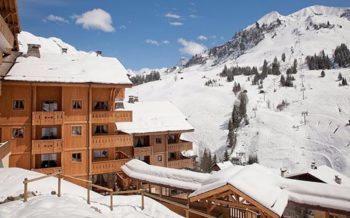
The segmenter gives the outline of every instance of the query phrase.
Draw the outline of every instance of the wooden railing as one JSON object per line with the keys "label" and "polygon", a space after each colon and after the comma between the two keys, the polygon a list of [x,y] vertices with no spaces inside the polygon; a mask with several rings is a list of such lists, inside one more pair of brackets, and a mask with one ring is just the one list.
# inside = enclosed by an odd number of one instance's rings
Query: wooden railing
{"label": "wooden railing", "polygon": [[48,174],[54,174],[59,172],[63,170],[62,169],[61,167],[51,167],[49,168],[43,168],[33,169],[31,170],[39,173],[50,175]]}
{"label": "wooden railing", "polygon": [[120,171],[121,166],[123,165],[131,159],[129,158],[127,159],[114,160],[100,161],[92,162],[92,174],[98,174],[111,173],[115,172]]}
{"label": "wooden railing", "polygon": [[92,122],[95,123],[103,123],[122,122],[131,122],[132,120],[132,111],[95,111],[93,112],[92,113]]}
{"label": "wooden railing", "polygon": [[193,146],[192,147],[192,142],[184,141],[182,140],[178,143],[172,144],[168,144],[168,152],[175,152],[179,151],[192,150]]}
{"label": "wooden railing", "polygon": [[93,149],[100,148],[121,147],[130,146],[133,146],[133,139],[131,135],[122,134],[120,135],[113,135],[93,136],[92,139],[92,147]]}
{"label": "wooden railing", "polygon": [[184,158],[184,159],[173,160],[169,160],[168,163],[168,167],[171,168],[179,169],[184,168],[192,168],[193,166],[193,160],[188,158]]}
{"label": "wooden railing", "polygon": [[2,142],[4,143],[0,143],[0,160],[10,153],[10,146],[9,142]]}
{"label": "wooden railing", "polygon": [[134,147],[134,156],[148,156],[152,154],[153,147],[151,146],[147,146],[145,147]]}
{"label": "wooden railing", "polygon": [[3,36],[7,42],[8,44],[5,48],[1,48],[9,52],[13,48],[15,39],[13,34],[9,28],[3,17],[0,14],[0,31]]}
{"label": "wooden railing", "polygon": [[55,139],[53,140],[32,140],[32,154],[37,154],[54,153],[58,153],[62,152],[63,143],[62,139]]}
{"label": "wooden railing", "polygon": [[60,125],[63,123],[64,119],[64,112],[62,111],[57,111],[47,112],[41,111],[37,111],[32,113],[32,124],[35,125]]}

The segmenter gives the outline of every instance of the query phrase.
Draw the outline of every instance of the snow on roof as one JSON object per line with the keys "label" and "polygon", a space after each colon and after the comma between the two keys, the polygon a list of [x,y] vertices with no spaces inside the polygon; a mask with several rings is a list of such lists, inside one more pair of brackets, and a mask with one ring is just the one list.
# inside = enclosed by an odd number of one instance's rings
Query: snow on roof
{"label": "snow on roof", "polygon": [[[19,34],[20,50],[25,54],[17,58],[16,63],[4,79],[7,80],[23,81],[40,82],[51,82],[74,83],[91,83],[114,84],[125,84],[130,85],[132,84],[127,75],[127,71],[117,58],[97,56],[94,52],[90,53],[78,51],[72,46],[63,42],[59,39],[55,38],[47,38],[38,37],[26,32],[22,32]],[[27,46],[28,43],[37,44],[41,44],[40,53],[40,58],[30,56],[26,58]],[[62,54],[62,48],[68,48],[67,53]]]}
{"label": "snow on roof", "polygon": [[215,164],[218,166],[220,170],[226,169],[226,168],[234,166],[232,162],[230,161],[226,161],[222,162]]}
{"label": "snow on roof", "polygon": [[[350,187],[350,178],[337,171],[332,168],[331,168],[326,165],[321,165],[323,166],[319,166],[315,169],[311,169],[311,167],[308,171],[304,171],[297,173],[293,173],[286,176],[288,178],[304,174],[309,174],[318,179],[328,184],[339,185],[346,186]],[[341,183],[339,184],[335,181],[335,177],[337,176],[341,179]]]}
{"label": "snow on roof", "polygon": [[[110,196],[103,196],[93,191],[90,191],[91,199],[91,205],[86,204],[86,189],[82,187],[64,180],[62,180],[61,192],[62,196],[51,195],[51,191],[57,191],[57,178],[51,177],[45,179],[29,183],[27,191],[34,192],[36,196],[28,198],[28,202],[24,203],[22,199],[0,204],[0,217],[24,217],[28,218],[61,217],[140,217],[144,218],[149,217],[158,217],[163,218],[172,217],[176,218],[181,217],[153,199],[145,197],[145,206],[144,210],[139,209],[141,204],[139,195],[129,196],[125,196],[113,195],[113,211],[110,211],[109,204]],[[19,168],[0,168],[0,203],[10,196],[15,197],[23,193],[23,185],[22,181],[26,178],[31,179],[43,176],[43,174]]]}
{"label": "snow on roof", "polygon": [[287,179],[279,176],[263,166],[256,164],[243,167],[230,167],[213,174],[213,178],[209,178],[208,182],[191,194],[190,197],[193,197],[228,184],[238,189],[264,206],[279,215],[282,215],[289,201],[292,201],[298,203],[318,206],[337,209],[339,210],[350,211],[349,205],[350,197],[350,188],[326,184]]}
{"label": "snow on roof", "polygon": [[162,132],[175,131],[193,131],[194,129],[190,123],[186,119],[186,118],[172,103],[164,101],[149,101],[145,102],[125,103],[125,110],[133,110],[133,122],[122,122],[116,124],[118,129],[122,131],[130,134],[139,133]]}
{"label": "snow on roof", "polygon": [[166,186],[176,187],[180,189],[189,190],[194,190],[198,189],[205,180],[210,176],[209,174],[193,172],[194,171],[174,169],[164,167],[154,166],[148,165],[148,164],[136,159],[131,160],[121,167],[122,171],[130,177],[136,179],[156,184],[160,184]]}

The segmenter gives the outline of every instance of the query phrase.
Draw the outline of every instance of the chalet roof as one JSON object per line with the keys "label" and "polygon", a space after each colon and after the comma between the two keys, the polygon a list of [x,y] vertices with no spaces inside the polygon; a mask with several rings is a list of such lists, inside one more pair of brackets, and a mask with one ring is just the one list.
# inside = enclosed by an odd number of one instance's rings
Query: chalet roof
{"label": "chalet roof", "polygon": [[226,168],[234,166],[232,162],[230,161],[226,161],[217,163],[216,164],[219,168],[221,170],[226,169]]}
{"label": "chalet roof", "polygon": [[[117,58],[97,56],[94,52],[89,53],[77,50],[73,47],[56,38],[46,38],[38,37],[26,32],[22,32],[18,35],[20,46],[20,50],[24,54],[16,59],[16,63],[5,77],[5,80],[40,82],[73,83],[91,83],[114,84],[125,84],[130,85],[132,84],[127,75],[127,71]],[[26,57],[27,48],[28,44],[38,44],[41,46],[40,51],[40,58],[30,56]],[[62,54],[62,48],[68,48],[67,53]]]}
{"label": "chalet roof", "polygon": [[[315,169],[311,169],[295,173],[290,174],[286,176],[286,178],[290,178],[301,175],[308,174],[328,184],[339,185],[346,186],[350,187],[350,178],[335,170],[325,165],[321,165],[323,166],[319,166]],[[341,184],[336,183],[335,178],[337,175],[341,180]]]}
{"label": "chalet roof", "polygon": [[131,160],[121,167],[122,171],[131,178],[143,181],[146,181],[153,184],[157,184],[165,186],[175,187],[180,189],[193,191],[197,189],[201,186],[201,183],[205,181],[210,175],[209,174],[193,172],[194,171],[174,169],[156,166],[150,165],[142,161],[135,159]]}
{"label": "chalet roof", "polygon": [[171,103],[166,101],[149,101],[145,102],[125,103],[125,110],[129,110],[133,111],[133,122],[121,122],[116,124],[118,129],[119,130],[131,134],[144,133],[165,132],[178,131],[182,132],[189,131],[193,131],[194,129],[191,124],[187,121],[185,116]]}
{"label": "chalet roof", "polygon": [[233,166],[210,174],[198,173],[186,170],[172,169],[156,166],[149,165],[139,160],[131,160],[121,168],[129,177],[155,184],[194,191],[189,196],[191,200],[198,200],[202,198],[208,198],[208,193],[213,192],[215,196],[215,190],[219,190],[223,191],[222,188],[230,186],[238,190],[277,215],[281,216],[289,203],[294,203],[317,207],[342,211],[350,212],[349,204],[350,200],[350,188],[342,186],[336,185],[295,180],[284,178],[274,173],[269,169],[258,164],[243,166]]}

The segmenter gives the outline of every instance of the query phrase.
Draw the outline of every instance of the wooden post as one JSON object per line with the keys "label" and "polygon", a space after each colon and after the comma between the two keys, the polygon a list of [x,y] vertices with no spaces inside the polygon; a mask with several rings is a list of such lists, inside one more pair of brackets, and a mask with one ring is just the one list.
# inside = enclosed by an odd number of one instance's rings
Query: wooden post
{"label": "wooden post", "polygon": [[61,197],[61,180],[62,178],[60,174],[58,176],[58,189],[57,196],[60,197]]}
{"label": "wooden post", "polygon": [[162,186],[159,186],[160,190],[160,196],[162,199]]}
{"label": "wooden post", "polygon": [[187,205],[186,214],[186,218],[189,218],[189,211],[190,205],[189,196],[187,193],[187,203],[186,207]]}
{"label": "wooden post", "polygon": [[90,204],[90,193],[91,185],[91,181],[88,182],[87,193],[87,204]]}
{"label": "wooden post", "polygon": [[149,193],[151,193],[151,184],[149,183],[148,185]]}
{"label": "wooden post", "polygon": [[110,210],[113,211],[113,192],[110,192]]}
{"label": "wooden post", "polygon": [[144,210],[144,190],[141,190],[141,209]]}
{"label": "wooden post", "polygon": [[24,202],[27,202],[27,197],[28,185],[28,181],[27,183],[28,179],[26,177],[23,182],[24,184],[24,193],[23,194]]}

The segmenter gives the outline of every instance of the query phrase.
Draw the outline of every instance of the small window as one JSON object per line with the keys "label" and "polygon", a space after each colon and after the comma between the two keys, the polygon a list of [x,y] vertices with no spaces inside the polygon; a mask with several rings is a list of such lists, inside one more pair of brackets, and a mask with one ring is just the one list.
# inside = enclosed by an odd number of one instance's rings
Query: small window
{"label": "small window", "polygon": [[162,143],[162,139],[159,137],[157,137],[156,140],[156,144],[161,144]]}
{"label": "small window", "polygon": [[106,150],[94,150],[93,153],[93,157],[96,158],[107,158],[108,156],[108,151]]}
{"label": "small window", "polygon": [[14,100],[13,103],[13,109],[16,110],[23,110],[24,108],[24,100]]}
{"label": "small window", "polygon": [[16,128],[12,129],[12,136],[14,139],[19,138],[24,138],[24,129],[22,128]]}
{"label": "small window", "polygon": [[94,134],[107,134],[108,132],[108,126],[106,125],[98,125],[95,127]]}
{"label": "small window", "polygon": [[58,129],[55,127],[44,127],[43,129],[42,127],[42,132],[41,139],[45,140],[52,139],[58,139]]}
{"label": "small window", "polygon": [[43,111],[47,112],[58,111],[58,103],[55,101],[43,101],[42,104],[42,111]]}
{"label": "small window", "polygon": [[162,155],[158,155],[157,158],[158,161],[162,161]]}
{"label": "small window", "polygon": [[115,105],[115,109],[124,109],[124,102],[122,101],[116,101]]}
{"label": "small window", "polygon": [[81,136],[82,134],[82,127],[80,126],[72,126],[72,135],[75,136]]}
{"label": "small window", "polygon": [[81,110],[82,108],[82,100],[73,100],[72,105],[72,109],[75,110]]}
{"label": "small window", "polygon": [[81,153],[73,153],[72,156],[72,161],[75,162],[81,162]]}
{"label": "small window", "polygon": [[94,103],[94,110],[100,111],[103,110],[105,111],[108,110],[108,102],[106,101],[97,101],[95,102]]}

